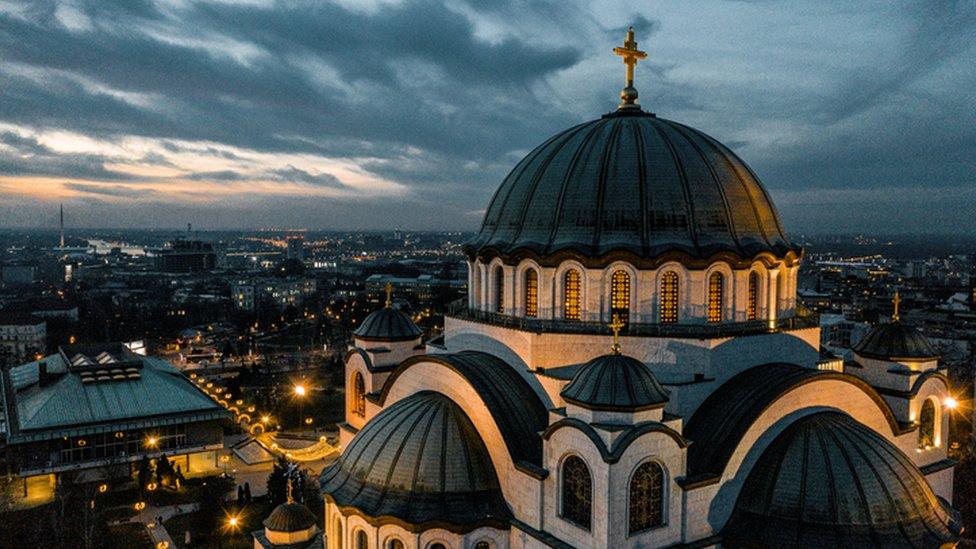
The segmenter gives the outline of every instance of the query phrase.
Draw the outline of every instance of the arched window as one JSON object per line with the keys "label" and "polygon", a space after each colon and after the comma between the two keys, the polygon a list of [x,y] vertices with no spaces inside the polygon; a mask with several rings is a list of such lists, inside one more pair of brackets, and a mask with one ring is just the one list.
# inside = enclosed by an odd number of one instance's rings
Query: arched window
{"label": "arched window", "polygon": [[474,545],[474,549],[490,549],[491,547],[490,543],[487,541],[479,541]]}
{"label": "arched window", "polygon": [[664,273],[661,279],[660,293],[659,322],[667,324],[678,322],[679,296],[679,278],[677,273],[673,271],[669,271]]}
{"label": "arched window", "polygon": [[932,399],[927,399],[923,404],[919,415],[918,448],[925,449],[935,445],[935,429],[936,411]]}
{"label": "arched window", "polygon": [[758,272],[752,271],[749,276],[748,287],[747,320],[754,320],[758,319],[758,311],[759,289],[760,280]]}
{"label": "arched window", "polygon": [[393,538],[388,541],[387,545],[387,549],[406,549],[402,541],[396,538]]}
{"label": "arched window", "polygon": [[500,313],[504,313],[504,280],[503,269],[501,266],[497,266],[494,270],[495,298],[495,312]]}
{"label": "arched window", "polygon": [[561,478],[562,488],[562,517],[567,520],[589,530],[591,523],[592,489],[591,475],[585,463],[580,457],[570,456],[564,461]]}
{"label": "arched window", "polygon": [[357,530],[355,537],[355,549],[368,549],[368,538],[366,533],[362,530]]}
{"label": "arched window", "polygon": [[617,319],[626,324],[629,320],[629,313],[631,286],[630,274],[623,270],[617,270],[611,275],[610,316],[611,319]]}
{"label": "arched window", "polygon": [[631,480],[629,491],[629,535],[648,529],[664,525],[664,469],[656,462],[646,462],[638,467]]}
{"label": "arched window", "polygon": [[563,315],[566,320],[581,320],[581,278],[580,271],[574,269],[570,269],[564,273],[563,300]]}
{"label": "arched window", "polygon": [[446,549],[445,545],[441,543],[434,543],[429,546],[429,549]]}
{"label": "arched window", "polygon": [[724,287],[724,278],[721,273],[715,272],[709,276],[708,283],[707,315],[707,321],[711,323],[717,323],[723,321]]}
{"label": "arched window", "polygon": [[364,379],[361,373],[357,371],[354,373],[353,382],[353,401],[352,411],[356,416],[365,417],[365,386]]}
{"label": "arched window", "polygon": [[334,546],[341,548],[343,545],[343,531],[342,526],[341,519],[337,517],[335,523],[335,537],[336,545]]}
{"label": "arched window", "polygon": [[524,278],[524,290],[525,312],[526,317],[538,317],[538,275],[536,271],[530,268],[525,271]]}

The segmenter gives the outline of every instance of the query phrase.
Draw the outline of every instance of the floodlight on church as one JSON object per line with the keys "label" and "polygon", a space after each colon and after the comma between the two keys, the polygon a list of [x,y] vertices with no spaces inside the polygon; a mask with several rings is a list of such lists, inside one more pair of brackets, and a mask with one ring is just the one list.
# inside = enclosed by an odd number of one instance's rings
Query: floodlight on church
{"label": "floodlight on church", "polygon": [[958,400],[951,396],[947,396],[943,401],[943,405],[946,409],[951,410],[955,409],[959,406]]}

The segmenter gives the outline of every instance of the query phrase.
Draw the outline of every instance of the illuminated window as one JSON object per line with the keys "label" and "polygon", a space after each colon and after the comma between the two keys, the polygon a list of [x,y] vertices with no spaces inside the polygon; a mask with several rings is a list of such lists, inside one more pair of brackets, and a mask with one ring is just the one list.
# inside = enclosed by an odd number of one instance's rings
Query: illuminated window
{"label": "illuminated window", "polygon": [[659,464],[652,462],[646,462],[636,470],[631,480],[629,491],[629,534],[633,534],[647,529],[662,526],[664,522],[664,470]]}
{"label": "illuminated window", "polygon": [[561,477],[562,485],[562,517],[567,520],[589,530],[591,522],[592,490],[591,476],[587,466],[580,457],[570,456],[563,464]]}
{"label": "illuminated window", "polygon": [[923,404],[919,416],[918,447],[923,449],[933,446],[935,442],[935,407],[931,399],[927,399]]}
{"label": "illuminated window", "polygon": [[533,269],[526,269],[524,277],[524,288],[525,310],[525,316],[530,317],[536,317],[538,314],[538,277],[537,272]]}
{"label": "illuminated window", "polygon": [[679,278],[677,272],[670,271],[663,274],[661,279],[660,296],[660,304],[659,319],[661,323],[674,323],[678,322],[679,284]]}
{"label": "illuminated window", "polygon": [[365,416],[365,386],[363,376],[358,371],[354,375],[353,411],[353,413],[361,417]]}
{"label": "illuminated window", "polygon": [[756,320],[758,317],[759,281],[759,274],[755,272],[751,272],[749,276],[748,289],[747,320]]}
{"label": "illuminated window", "polygon": [[564,275],[564,318],[570,320],[581,320],[581,276],[579,271],[575,269],[570,269]]}
{"label": "illuminated window", "polygon": [[624,323],[629,322],[630,288],[630,277],[628,273],[622,270],[616,270],[611,277],[611,302],[610,319],[615,318]]}
{"label": "illuminated window", "polygon": [[707,320],[709,323],[717,323],[722,321],[723,311],[724,277],[719,273],[715,272],[710,275],[708,282]]}
{"label": "illuminated window", "polygon": [[499,313],[504,313],[504,281],[503,270],[501,266],[497,266],[494,271],[495,293],[495,311]]}

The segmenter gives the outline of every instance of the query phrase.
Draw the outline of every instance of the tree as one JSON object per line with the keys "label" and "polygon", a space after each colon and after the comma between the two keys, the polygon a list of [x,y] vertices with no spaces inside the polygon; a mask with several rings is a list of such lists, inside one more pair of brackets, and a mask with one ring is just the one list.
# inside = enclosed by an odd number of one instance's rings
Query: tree
{"label": "tree", "polygon": [[272,470],[268,477],[267,484],[267,494],[269,505],[273,508],[280,504],[285,502],[287,498],[287,476],[290,465],[287,459],[283,457],[279,457],[275,462]]}
{"label": "tree", "polygon": [[153,475],[153,469],[152,464],[148,456],[145,454],[140,462],[138,473],[138,481],[140,490],[145,490],[147,485],[152,481]]}
{"label": "tree", "polygon": [[222,528],[225,515],[225,496],[232,490],[234,483],[233,478],[210,477],[201,486],[199,498],[200,510],[196,515],[197,519],[196,529],[197,533],[208,533],[218,535]]}

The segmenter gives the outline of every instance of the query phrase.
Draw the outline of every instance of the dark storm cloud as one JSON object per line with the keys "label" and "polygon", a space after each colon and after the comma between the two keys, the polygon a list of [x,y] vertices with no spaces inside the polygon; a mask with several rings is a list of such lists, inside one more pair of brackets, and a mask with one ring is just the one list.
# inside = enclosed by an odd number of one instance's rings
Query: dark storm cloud
{"label": "dark storm cloud", "polygon": [[[622,76],[620,61],[608,53],[631,24],[649,57],[638,69],[642,102],[663,116],[697,125],[735,148],[760,173],[788,221],[813,193],[823,194],[820,212],[842,211],[833,221],[856,227],[856,206],[835,190],[871,191],[897,196],[897,189],[929,188],[928,207],[969,195],[957,191],[972,184],[976,154],[975,71],[961,59],[971,55],[976,16],[973,2],[937,2],[866,7],[842,3],[705,2],[694,7],[619,3],[412,0],[345,7],[317,0],[268,3],[119,1],[53,3],[0,2],[0,177],[42,177],[92,181],[69,190],[108,198],[137,197],[129,183],[157,183],[168,178],[162,171],[123,173],[110,168],[120,163],[170,169],[199,186],[245,186],[251,180],[343,191],[344,199],[243,198],[223,215],[219,206],[169,202],[162,191],[135,206],[134,217],[153,224],[163,213],[197,215],[215,223],[253,223],[313,226],[326,220],[334,226],[473,227],[499,181],[523,154],[558,130],[611,109]],[[65,152],[3,128],[12,126],[36,132],[73,132],[111,145],[134,135],[152,142],[136,161],[117,152]],[[397,199],[361,196],[320,162],[313,170],[284,154],[343,159],[376,176],[407,187]],[[179,165],[187,156],[212,159],[198,166]],[[92,223],[112,221],[91,204]],[[275,166],[263,163],[263,152],[283,155]],[[0,211],[13,224],[18,211]]]}

